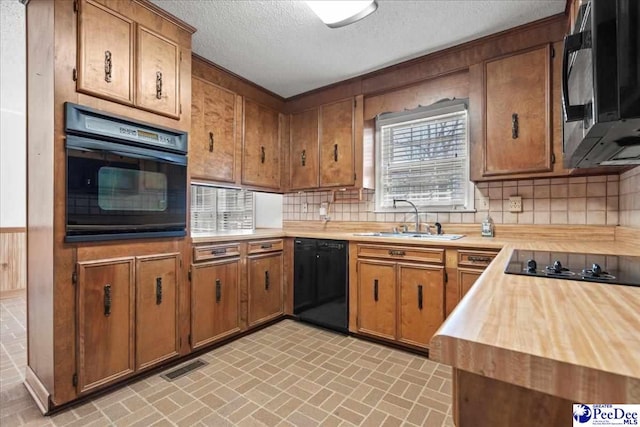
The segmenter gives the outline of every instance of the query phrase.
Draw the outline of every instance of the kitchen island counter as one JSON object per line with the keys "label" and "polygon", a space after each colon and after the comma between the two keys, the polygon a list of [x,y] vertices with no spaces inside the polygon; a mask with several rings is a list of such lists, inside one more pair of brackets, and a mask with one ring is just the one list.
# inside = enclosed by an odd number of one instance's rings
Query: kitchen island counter
{"label": "kitchen island counter", "polygon": [[514,249],[625,255],[640,256],[640,247],[621,242],[537,242],[506,243],[503,249],[447,319],[431,340],[430,357],[434,360],[451,366],[464,375],[468,373],[535,391],[570,401],[588,403],[640,403],[640,287],[614,285],[505,274],[504,270]]}

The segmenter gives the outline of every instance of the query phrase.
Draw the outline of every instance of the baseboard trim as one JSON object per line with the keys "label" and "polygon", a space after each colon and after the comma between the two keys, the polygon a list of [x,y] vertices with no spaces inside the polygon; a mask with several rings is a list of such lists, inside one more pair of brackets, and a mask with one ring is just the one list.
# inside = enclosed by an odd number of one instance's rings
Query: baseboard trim
{"label": "baseboard trim", "polygon": [[34,372],[33,372],[28,365],[25,370],[25,377],[24,384],[27,390],[34,400],[39,409],[43,415],[47,415],[50,408],[50,395],[46,388]]}

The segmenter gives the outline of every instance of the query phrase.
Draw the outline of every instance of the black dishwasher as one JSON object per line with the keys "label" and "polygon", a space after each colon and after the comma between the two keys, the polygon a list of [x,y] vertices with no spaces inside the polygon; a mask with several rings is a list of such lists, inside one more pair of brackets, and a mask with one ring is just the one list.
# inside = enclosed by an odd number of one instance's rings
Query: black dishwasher
{"label": "black dishwasher", "polygon": [[345,333],[348,331],[348,244],[344,241],[297,238],[294,241],[294,313],[300,320]]}

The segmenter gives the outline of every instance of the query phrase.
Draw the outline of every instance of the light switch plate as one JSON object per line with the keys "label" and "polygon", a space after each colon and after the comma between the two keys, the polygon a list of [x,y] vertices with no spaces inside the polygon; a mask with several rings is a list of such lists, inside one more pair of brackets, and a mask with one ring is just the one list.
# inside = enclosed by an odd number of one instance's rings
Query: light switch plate
{"label": "light switch plate", "polygon": [[516,213],[522,212],[522,197],[520,196],[511,196],[509,199],[509,212]]}

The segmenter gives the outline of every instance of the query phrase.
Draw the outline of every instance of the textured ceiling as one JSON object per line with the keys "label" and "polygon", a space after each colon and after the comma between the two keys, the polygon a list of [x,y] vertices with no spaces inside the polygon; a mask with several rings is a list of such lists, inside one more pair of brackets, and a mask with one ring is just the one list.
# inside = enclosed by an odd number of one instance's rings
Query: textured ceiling
{"label": "textured ceiling", "polygon": [[304,92],[500,31],[562,12],[565,7],[566,0],[428,1],[380,0],[378,10],[363,20],[343,28],[331,29],[324,25],[303,1],[215,0],[151,0],[156,4],[197,28],[193,41],[194,52],[229,70],[286,98]]}

